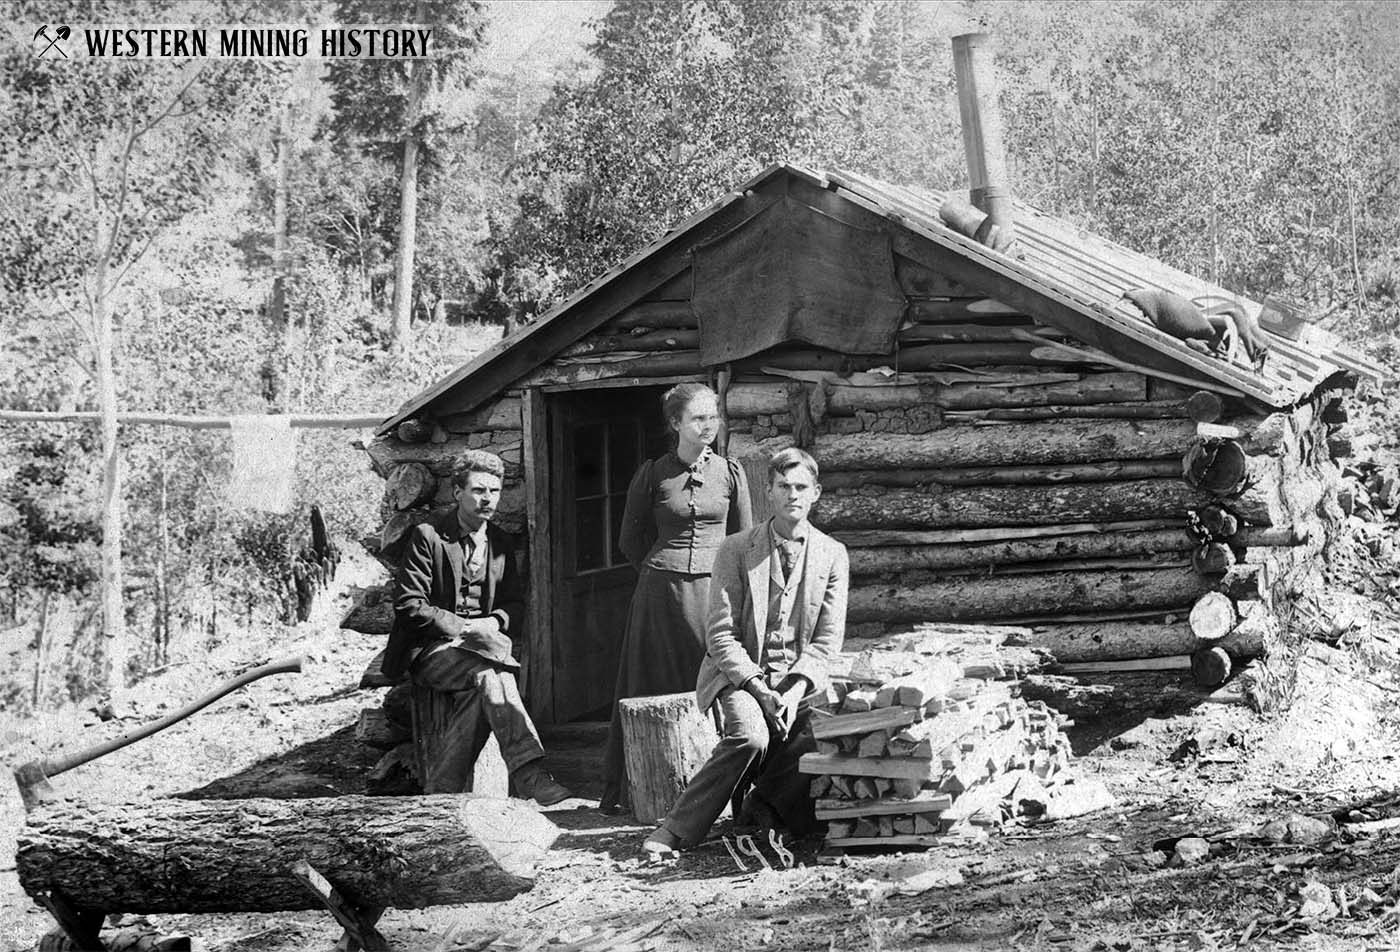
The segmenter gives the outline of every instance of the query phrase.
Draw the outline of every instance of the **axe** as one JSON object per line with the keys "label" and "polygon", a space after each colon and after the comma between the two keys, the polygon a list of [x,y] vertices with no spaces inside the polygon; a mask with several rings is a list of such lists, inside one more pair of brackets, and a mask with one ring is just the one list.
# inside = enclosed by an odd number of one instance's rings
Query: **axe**
{"label": "axe", "polygon": [[231,679],[205,696],[155,721],[121,736],[81,751],[27,763],[15,769],[13,773],[26,811],[56,797],[56,793],[48,782],[50,778],[119,749],[158,732],[186,718],[230,693],[254,681],[273,674],[301,672],[304,659],[299,656],[291,656],[253,669]]}

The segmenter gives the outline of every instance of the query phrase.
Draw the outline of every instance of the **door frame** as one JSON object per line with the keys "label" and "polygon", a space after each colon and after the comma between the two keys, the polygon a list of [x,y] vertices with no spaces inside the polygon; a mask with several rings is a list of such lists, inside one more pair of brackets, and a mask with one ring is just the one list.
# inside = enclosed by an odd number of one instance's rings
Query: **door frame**
{"label": "door frame", "polygon": [[650,388],[689,382],[713,383],[707,374],[694,374],[653,377],[625,377],[528,387],[522,390],[522,461],[525,492],[529,562],[527,601],[527,645],[522,688],[530,713],[537,723],[556,724],[557,636],[568,631],[556,613],[563,609],[556,594],[565,556],[560,545],[563,534],[554,517],[554,492],[562,483],[558,453],[559,415],[550,411],[551,403],[567,393],[599,389]]}

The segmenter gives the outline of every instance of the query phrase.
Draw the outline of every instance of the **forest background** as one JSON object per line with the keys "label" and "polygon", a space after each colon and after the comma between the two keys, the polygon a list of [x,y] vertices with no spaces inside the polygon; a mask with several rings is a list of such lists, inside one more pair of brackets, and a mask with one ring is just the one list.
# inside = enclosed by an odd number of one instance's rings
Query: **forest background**
{"label": "forest background", "polygon": [[[5,3],[13,32],[0,40],[0,113],[11,118],[0,142],[0,410],[101,410],[106,424],[0,422],[0,709],[36,711],[117,691],[147,673],[291,619],[291,556],[307,537],[307,507],[319,502],[338,538],[351,541],[378,530],[381,486],[348,430],[300,430],[293,512],[270,514],[233,505],[226,491],[233,464],[228,430],[116,425],[115,413],[389,415],[403,400],[772,161],[855,169],[889,181],[956,190],[967,182],[948,39],[978,28],[995,34],[1013,188],[1025,201],[1255,299],[1274,293],[1308,303],[1330,327],[1393,368],[1400,336],[1400,5],[1382,0],[1313,3],[1186,0],[1108,3],[867,0],[617,0],[579,32],[563,17],[514,60],[493,59],[493,31],[559,10],[451,0],[285,0],[93,3]],[[272,62],[69,62],[37,57],[22,28],[65,20],[85,23],[307,24],[417,22],[436,26],[440,55],[424,68],[380,61],[311,66]],[[1400,449],[1400,402],[1394,387],[1363,391],[1363,446],[1380,455]]]}

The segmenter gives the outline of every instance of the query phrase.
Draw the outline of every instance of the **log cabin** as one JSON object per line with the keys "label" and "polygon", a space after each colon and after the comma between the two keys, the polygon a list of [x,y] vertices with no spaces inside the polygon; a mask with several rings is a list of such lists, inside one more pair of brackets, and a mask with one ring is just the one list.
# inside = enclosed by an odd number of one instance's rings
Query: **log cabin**
{"label": "log cabin", "polygon": [[[1277,302],[1254,302],[1017,201],[999,186],[999,137],[978,126],[976,70],[958,62],[974,200],[843,171],[777,164],[737,187],[414,398],[380,426],[367,454],[387,485],[381,556],[392,561],[409,527],[451,501],[448,467],[464,448],[488,448],[508,461],[499,524],[518,535],[530,596],[524,689],[534,715],[544,723],[607,717],[634,572],[615,545],[627,485],[638,464],[668,447],[659,396],[677,381],[707,381],[721,396],[721,450],[743,462],[761,515],[768,456],[785,445],[803,445],[819,460],[824,493],[812,520],[849,546],[852,566],[848,636],[887,637],[926,621],[1005,623],[1029,628],[1031,641],[1064,661],[1152,658],[1214,649],[1216,655],[1257,655],[1311,578],[1338,510],[1334,497],[1343,393],[1381,369]],[[1226,302],[1267,347],[1261,356],[1236,347],[1212,353],[1158,328],[1124,293],[1145,288],[1200,302]]]}

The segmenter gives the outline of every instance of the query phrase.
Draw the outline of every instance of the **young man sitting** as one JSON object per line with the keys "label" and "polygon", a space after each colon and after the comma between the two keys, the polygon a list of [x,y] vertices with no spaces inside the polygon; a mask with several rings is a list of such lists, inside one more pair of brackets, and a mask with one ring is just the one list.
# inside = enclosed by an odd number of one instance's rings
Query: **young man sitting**
{"label": "young man sitting", "polygon": [[809,832],[815,825],[808,781],[797,770],[800,756],[815,749],[803,698],[826,687],[828,662],[840,649],[844,637],[849,571],[846,548],[809,524],[808,513],[820,495],[817,463],[808,453],[794,448],[781,451],[770,460],[768,493],[773,518],[723,541],[713,565],[705,655],[697,680],[697,700],[702,711],[717,704],[724,722],[721,738],[709,760],[688,785],[664,821],[644,842],[643,850],[653,853],[690,847],[699,842],[747,778],[756,776],[748,807],[756,813],[770,811],[797,835]]}
{"label": "young man sitting", "polygon": [[397,677],[407,671],[412,690],[412,728],[419,774],[425,793],[455,793],[471,791],[475,763],[490,731],[494,733],[509,771],[511,794],[549,806],[572,795],[543,769],[544,749],[519,693],[515,673],[521,667],[512,654],[512,634],[519,629],[524,610],[523,593],[509,537],[490,523],[499,502],[504,464],[495,454],[473,450],[462,455],[452,479],[456,508],[413,529],[396,580],[395,619],[382,667],[386,675]]}

